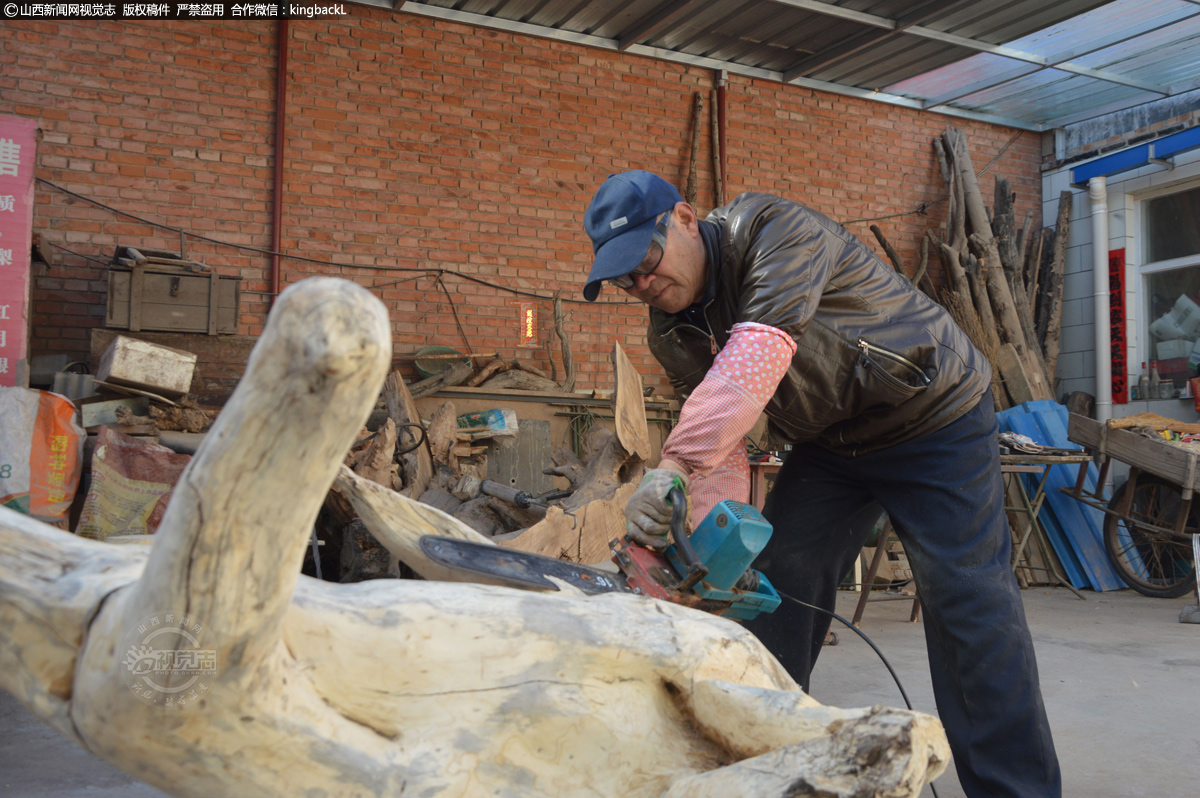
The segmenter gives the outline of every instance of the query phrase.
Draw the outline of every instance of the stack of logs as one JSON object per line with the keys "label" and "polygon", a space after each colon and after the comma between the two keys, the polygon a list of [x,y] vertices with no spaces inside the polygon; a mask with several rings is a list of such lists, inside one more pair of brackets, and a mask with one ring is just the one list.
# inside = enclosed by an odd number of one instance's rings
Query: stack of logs
{"label": "stack of logs", "polygon": [[[488,477],[486,447],[474,445],[481,434],[458,430],[455,403],[443,401],[425,424],[418,414],[413,394],[425,395],[428,380],[407,386],[397,370],[387,377],[381,398],[387,417],[374,433],[364,428],[345,459],[340,488],[330,492],[318,524],[318,538],[327,546],[320,563],[323,572],[346,582],[407,574],[372,533],[370,521],[357,513],[349,495],[366,480],[446,513],[504,546],[590,563],[604,559],[608,542],[624,532],[623,509],[650,454],[641,379],[619,345],[614,345],[613,358],[617,382],[613,397],[616,432],[595,426],[583,440],[582,458],[562,447],[554,451],[544,473],[560,478],[570,495],[548,502],[549,507],[521,508],[491,496],[477,495],[478,481]],[[496,360],[471,381],[494,387],[495,373],[535,376],[525,370],[496,368]]]}
{"label": "stack of logs", "polygon": [[[1071,205],[1071,191],[1062,192],[1056,228],[1029,231],[1029,213],[1018,226],[1014,212],[1015,196],[1007,179],[996,178],[992,209],[986,208],[964,134],[951,127],[933,141],[949,197],[944,230],[927,232],[921,243],[921,263],[910,277],[877,226],[871,228],[898,271],[943,305],[993,365],[993,395],[999,411],[1034,399],[1054,399],[1054,378],[1059,349],[1063,292],[1063,274]],[[941,260],[949,280],[946,289],[936,292],[924,272],[930,245]]]}

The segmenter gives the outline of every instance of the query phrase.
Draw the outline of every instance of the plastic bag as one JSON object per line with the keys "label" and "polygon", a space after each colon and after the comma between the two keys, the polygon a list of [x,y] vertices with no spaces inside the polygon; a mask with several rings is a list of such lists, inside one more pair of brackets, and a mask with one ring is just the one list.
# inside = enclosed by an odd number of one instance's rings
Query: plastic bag
{"label": "plastic bag", "polygon": [[51,522],[65,518],[75,495],[81,475],[85,432],[75,420],[75,406],[64,397],[45,391],[14,387],[0,387],[0,479],[0,505]]}
{"label": "plastic bag", "polygon": [[518,419],[514,411],[510,409],[494,409],[473,412],[457,416],[456,429],[471,433],[473,437],[497,437],[516,436],[518,432]]}
{"label": "plastic bag", "polygon": [[76,531],[80,536],[104,540],[111,536],[152,534],[157,528],[164,514],[174,487],[191,457],[176,453],[166,447],[128,436],[108,427],[101,427],[92,461],[92,477]]}

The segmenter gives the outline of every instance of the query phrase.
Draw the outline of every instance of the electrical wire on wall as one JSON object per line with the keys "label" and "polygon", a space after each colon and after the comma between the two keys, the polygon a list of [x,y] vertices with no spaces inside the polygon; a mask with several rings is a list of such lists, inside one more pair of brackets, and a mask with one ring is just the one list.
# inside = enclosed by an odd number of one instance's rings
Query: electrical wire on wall
{"label": "electrical wire on wall", "polygon": [[[269,256],[277,256],[295,261],[347,269],[415,273],[419,275],[436,275],[440,283],[443,276],[450,275],[463,280],[521,296],[553,302],[554,295],[520,289],[493,282],[453,269],[442,267],[410,267],[349,264],[233,243],[195,233],[176,227],[152,221],[72,191],[42,178],[35,178],[38,182],[51,188],[109,211],[155,228],[170,231],[186,237],[238,250]],[[592,302],[580,299],[563,298],[563,302],[588,305],[622,305],[640,308],[643,304],[635,300],[599,300]],[[86,259],[100,263],[97,259],[73,253]],[[48,242],[60,249],[70,252],[59,245]],[[445,290],[443,282],[440,287]]]}
{"label": "electrical wire on wall", "polygon": [[[916,209],[893,214],[875,217],[848,220],[840,223],[844,226],[857,223],[878,221],[912,215],[926,215],[931,208],[947,200],[948,194],[931,201],[921,203]],[[1018,130],[991,160],[978,172],[976,176],[981,176],[1002,157],[1024,132]]]}
{"label": "electrical wire on wall", "polygon": [[[232,243],[191,232],[180,228],[155,222],[121,210],[41,178],[35,178],[38,182],[58,191],[114,213],[153,227],[177,233],[182,238],[187,237],[239,250],[270,256],[277,256],[291,260],[341,268],[435,274],[439,288],[449,296],[443,277],[449,274],[460,279],[518,295],[552,302],[556,296],[511,287],[442,267],[415,268],[411,267],[353,265]],[[854,219],[841,222],[843,226],[857,223],[878,221],[910,215],[927,215],[929,210],[947,199],[947,194],[937,199],[922,203],[914,210],[876,217]],[[640,302],[633,300],[598,300],[592,304],[585,300],[565,298],[564,302],[575,304],[641,306]],[[976,175],[981,176],[991,168],[1021,136],[1022,132],[1018,131]],[[103,263],[97,259],[76,253],[53,242],[48,242],[53,246],[90,261]],[[393,282],[373,287],[384,287],[419,278],[404,278]],[[462,326],[455,312],[455,317],[461,332]]]}

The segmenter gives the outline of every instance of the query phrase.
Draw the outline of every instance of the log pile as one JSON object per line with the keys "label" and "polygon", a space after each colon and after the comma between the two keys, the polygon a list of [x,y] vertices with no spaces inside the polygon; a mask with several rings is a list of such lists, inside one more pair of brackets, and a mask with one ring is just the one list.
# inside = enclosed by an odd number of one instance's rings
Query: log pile
{"label": "log pile", "polygon": [[[0,507],[0,685],[50,726],[107,762],[175,796],[482,795],[763,796],[915,796],[948,765],[949,748],[938,720],[920,713],[879,707],[846,710],[822,706],[801,691],[757,639],[731,621],[629,593],[588,597],[571,591],[536,592],[460,582],[379,579],[348,587],[305,578],[297,573],[319,510],[334,479],[362,488],[349,494],[365,525],[393,532],[389,547],[432,580],[440,576],[410,551],[412,538],[424,532],[487,540],[449,515],[354,473],[342,464],[387,375],[391,334],[385,307],[367,291],[347,281],[312,277],[279,296],[242,381],[184,474],[151,546],[112,546],[78,537]],[[391,478],[384,441],[360,459],[381,478]]]}
{"label": "log pile", "polygon": [[1007,179],[996,178],[992,209],[986,208],[965,136],[958,129],[950,128],[933,141],[948,193],[946,224],[940,235],[931,230],[923,243],[933,241],[948,278],[948,285],[937,297],[993,365],[994,395],[999,410],[1035,399],[1053,399],[1061,322],[1063,274],[1072,193],[1063,191],[1056,228],[1029,231],[1029,214],[1018,225],[1014,212],[1015,196]]}

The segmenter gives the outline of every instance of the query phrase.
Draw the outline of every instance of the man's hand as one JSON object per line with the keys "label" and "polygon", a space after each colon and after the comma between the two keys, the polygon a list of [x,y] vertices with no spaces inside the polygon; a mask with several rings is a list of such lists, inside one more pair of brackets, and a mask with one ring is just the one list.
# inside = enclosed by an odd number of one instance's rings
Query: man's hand
{"label": "man's hand", "polygon": [[625,510],[628,536],[638,543],[656,550],[662,550],[667,547],[673,506],[667,500],[669,492],[681,483],[686,495],[688,483],[687,474],[668,468],[659,468],[647,471],[640,485],[627,504]]}

